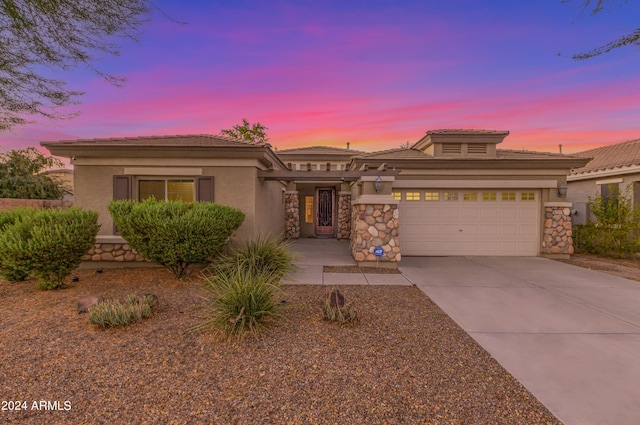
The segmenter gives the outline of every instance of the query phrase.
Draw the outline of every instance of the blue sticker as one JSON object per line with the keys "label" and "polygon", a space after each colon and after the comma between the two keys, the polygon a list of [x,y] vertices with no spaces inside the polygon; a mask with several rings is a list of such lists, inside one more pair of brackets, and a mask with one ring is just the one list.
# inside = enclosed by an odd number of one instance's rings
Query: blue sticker
{"label": "blue sticker", "polygon": [[380,246],[378,246],[374,248],[373,253],[376,257],[380,257],[384,255],[384,249]]}

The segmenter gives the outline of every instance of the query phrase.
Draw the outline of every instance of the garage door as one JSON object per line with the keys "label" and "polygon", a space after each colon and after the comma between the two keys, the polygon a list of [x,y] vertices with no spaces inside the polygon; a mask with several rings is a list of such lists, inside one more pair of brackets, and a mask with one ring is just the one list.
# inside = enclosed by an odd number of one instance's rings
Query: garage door
{"label": "garage door", "polygon": [[540,191],[512,190],[427,190],[409,189],[394,191],[394,197],[400,201],[400,241],[403,255],[420,255],[435,256],[458,255],[510,256],[538,256],[540,242],[539,221]]}

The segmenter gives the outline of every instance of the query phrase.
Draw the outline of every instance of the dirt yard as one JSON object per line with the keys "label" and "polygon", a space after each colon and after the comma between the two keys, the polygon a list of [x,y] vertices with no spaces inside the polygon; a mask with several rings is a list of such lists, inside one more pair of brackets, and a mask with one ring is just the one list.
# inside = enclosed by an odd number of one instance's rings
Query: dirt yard
{"label": "dirt yard", "polygon": [[[285,286],[283,321],[270,326],[262,338],[237,345],[215,341],[205,334],[184,333],[206,317],[199,281],[176,281],[162,268],[130,270],[106,269],[100,275],[92,270],[78,270],[79,281],[67,289],[45,292],[35,290],[33,281],[14,283],[0,281],[0,397],[2,404],[0,423],[49,424],[184,424],[201,423],[224,424],[533,424],[559,424],[558,420],[507,372],[419,290],[413,287],[344,287],[342,292],[358,312],[359,324],[345,327],[323,321],[320,315],[326,288],[315,286]],[[106,330],[94,328],[76,309],[77,299],[93,294],[122,299],[129,293],[156,293],[161,307],[150,319],[126,328]]]}

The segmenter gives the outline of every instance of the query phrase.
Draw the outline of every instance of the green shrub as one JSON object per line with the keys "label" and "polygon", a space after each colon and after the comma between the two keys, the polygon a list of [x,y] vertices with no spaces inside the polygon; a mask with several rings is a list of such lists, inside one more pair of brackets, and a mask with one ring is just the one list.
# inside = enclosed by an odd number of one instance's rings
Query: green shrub
{"label": "green shrub", "polygon": [[219,256],[210,267],[214,273],[232,273],[239,268],[243,269],[250,273],[270,275],[278,280],[288,273],[292,271],[294,267],[293,263],[294,255],[291,250],[291,243],[282,239],[277,237],[260,235],[257,239],[246,241],[238,247],[231,248],[229,253]]}
{"label": "green shrub", "polygon": [[0,258],[3,269],[22,271],[39,279],[37,289],[54,289],[64,287],[65,279],[80,263],[82,258],[94,244],[99,227],[97,223],[97,213],[90,211],[84,211],[77,207],[64,210],[38,210],[18,217],[13,224],[6,226],[0,237]]}
{"label": "green shrub", "polygon": [[[0,211],[0,236],[4,233],[6,228],[13,225],[19,218],[30,216],[38,210],[30,208],[16,208],[16,209],[5,211]],[[27,271],[16,268],[7,261],[2,261],[2,252],[0,252],[0,276],[9,281],[22,281],[29,275]]]}
{"label": "green shrub", "polygon": [[178,278],[184,277],[191,265],[208,261],[215,255],[244,220],[244,214],[239,210],[223,205],[205,202],[187,203],[180,201],[158,201],[150,199],[143,202],[127,201],[114,201],[108,206],[112,217],[123,238],[146,259],[166,267]]}
{"label": "green shrub", "polygon": [[88,316],[89,323],[105,328],[124,326],[141,321],[151,316],[156,304],[156,297],[152,295],[139,296],[135,294],[129,294],[123,304],[117,300],[108,300],[97,304],[89,309]]}
{"label": "green shrub", "polygon": [[209,329],[229,337],[241,337],[248,332],[257,337],[266,319],[279,317],[278,310],[280,306],[275,297],[281,293],[278,276],[262,272],[255,272],[242,268],[237,268],[233,272],[217,273],[205,271],[205,287],[210,293],[212,300],[210,306],[210,319],[196,326],[195,330]]}
{"label": "green shrub", "polygon": [[574,245],[577,253],[588,253],[605,256],[618,257],[624,257],[638,251],[639,245],[638,237],[640,232],[640,209],[634,208],[628,189],[623,193],[612,187],[609,192],[613,195],[606,199],[599,195],[589,199],[590,210],[597,221],[590,221],[585,225],[577,225],[573,228]]}

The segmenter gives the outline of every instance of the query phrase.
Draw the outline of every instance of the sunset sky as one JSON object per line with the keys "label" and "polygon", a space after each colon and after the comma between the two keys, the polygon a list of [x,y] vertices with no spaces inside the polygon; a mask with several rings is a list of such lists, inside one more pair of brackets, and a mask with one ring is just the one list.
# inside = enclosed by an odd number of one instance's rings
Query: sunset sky
{"label": "sunset sky", "polygon": [[180,1],[159,0],[155,2],[172,20],[155,11],[138,42],[124,42],[121,57],[105,57],[97,65],[100,69],[129,78],[123,89],[111,86],[84,68],[67,75],[71,88],[85,91],[77,119],[53,123],[43,121],[0,134],[0,144],[5,150],[38,145],[40,141],[102,137],[216,133],[246,119],[266,125],[271,144],[279,149],[320,144],[366,150],[386,149],[417,141],[427,130],[450,128],[475,128],[511,131],[501,148],[554,151],[572,152],[640,137],[640,48],[631,46],[588,61],[573,61],[570,56],[604,44],[640,26],[640,1],[611,6],[600,14],[581,13],[581,0],[430,1],[377,0],[305,1]]}

